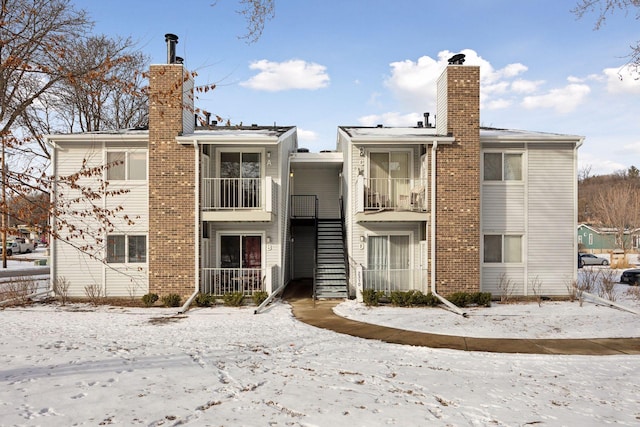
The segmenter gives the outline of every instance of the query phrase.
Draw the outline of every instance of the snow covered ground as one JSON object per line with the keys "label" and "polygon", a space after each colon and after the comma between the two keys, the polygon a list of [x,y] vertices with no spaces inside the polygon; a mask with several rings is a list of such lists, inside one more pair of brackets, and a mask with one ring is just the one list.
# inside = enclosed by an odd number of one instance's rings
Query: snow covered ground
{"label": "snow covered ground", "polygon": [[[195,308],[177,317],[174,309],[47,304],[4,309],[0,314],[0,425],[51,426],[127,425],[260,426],[366,426],[388,425],[481,426],[565,425],[569,426],[640,425],[640,356],[564,356],[476,353],[396,345],[351,337],[303,324],[293,318],[288,304],[279,301],[257,316],[251,308]],[[432,332],[463,334],[473,336],[575,337],[590,336],[640,336],[639,316],[588,302],[582,307],[575,303],[511,304],[470,311],[469,320],[441,309],[369,308],[346,301],[336,309],[345,316],[393,326],[406,325]],[[639,310],[640,302],[622,295],[619,301]]]}

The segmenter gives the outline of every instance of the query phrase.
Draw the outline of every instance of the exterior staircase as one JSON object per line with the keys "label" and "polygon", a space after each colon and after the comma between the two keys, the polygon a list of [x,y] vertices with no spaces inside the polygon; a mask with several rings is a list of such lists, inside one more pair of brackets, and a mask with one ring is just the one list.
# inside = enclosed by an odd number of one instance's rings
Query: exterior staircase
{"label": "exterior staircase", "polygon": [[348,294],[347,289],[347,269],[345,265],[345,256],[342,221],[339,219],[318,219],[316,235],[317,239],[317,259],[314,277],[314,282],[315,298],[320,299],[342,299],[347,298]]}

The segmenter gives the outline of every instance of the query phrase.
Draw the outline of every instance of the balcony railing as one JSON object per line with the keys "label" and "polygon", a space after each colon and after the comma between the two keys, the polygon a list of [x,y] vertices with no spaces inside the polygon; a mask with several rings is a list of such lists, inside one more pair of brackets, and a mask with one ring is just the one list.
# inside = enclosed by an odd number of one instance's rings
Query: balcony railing
{"label": "balcony railing", "polygon": [[292,195],[290,201],[291,199],[290,208],[290,217],[295,218],[312,219],[317,218],[318,214],[318,197],[315,195]]}
{"label": "balcony railing", "polygon": [[201,293],[216,295],[222,295],[233,292],[239,292],[249,296],[258,291],[266,291],[265,282],[266,274],[264,269],[256,268],[202,268],[202,280],[200,288]]}
{"label": "balcony railing", "polygon": [[356,183],[363,189],[358,193],[363,195],[363,206],[364,210],[392,210],[403,211],[426,212],[427,208],[426,193],[427,183],[427,179],[393,178],[363,178]]}
{"label": "balcony railing", "polygon": [[370,289],[378,291],[383,291],[388,294],[394,291],[401,291],[418,290],[426,294],[428,287],[428,277],[427,270],[421,269],[383,269],[379,270],[369,269],[363,269],[363,289]]}
{"label": "balcony railing", "polygon": [[202,183],[202,208],[205,210],[265,210],[269,211],[271,207],[272,188],[273,182],[270,176],[263,178],[203,178]]}

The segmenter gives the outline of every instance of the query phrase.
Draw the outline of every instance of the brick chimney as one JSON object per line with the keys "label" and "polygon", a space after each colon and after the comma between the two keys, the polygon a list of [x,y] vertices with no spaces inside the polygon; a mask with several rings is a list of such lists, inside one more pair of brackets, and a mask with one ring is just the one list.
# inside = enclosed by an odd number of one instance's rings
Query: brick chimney
{"label": "brick chimney", "polygon": [[438,148],[436,170],[437,181],[436,202],[436,281],[437,291],[444,296],[457,291],[480,291],[480,149],[479,88],[480,74],[478,66],[448,65],[437,82],[437,100],[438,104],[436,126],[437,134],[451,134],[455,139],[454,145],[443,145]]}
{"label": "brick chimney", "polygon": [[[195,152],[194,147],[181,145],[176,142],[176,136],[193,131],[193,80],[180,62],[150,66],[149,80],[149,258],[149,291],[161,296],[175,293],[185,297],[192,294],[195,288],[196,276],[196,238],[195,225],[197,216],[195,200],[196,194]],[[177,43],[176,36],[171,42]]]}

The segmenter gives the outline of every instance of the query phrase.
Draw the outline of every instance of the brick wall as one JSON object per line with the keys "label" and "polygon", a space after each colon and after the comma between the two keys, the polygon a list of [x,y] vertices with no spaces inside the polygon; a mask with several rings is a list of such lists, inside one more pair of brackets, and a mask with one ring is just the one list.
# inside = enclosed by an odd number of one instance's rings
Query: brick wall
{"label": "brick wall", "polygon": [[436,172],[437,176],[436,239],[436,284],[438,293],[445,295],[460,291],[479,291],[480,287],[480,160],[479,111],[479,66],[449,65],[441,78],[446,79],[440,89],[446,90],[447,109],[446,122],[447,132],[452,134],[456,141],[453,145],[443,145],[438,147]]}
{"label": "brick wall", "polygon": [[195,184],[196,176],[194,168],[195,156],[194,147],[178,145],[174,139],[183,129],[183,96],[182,89],[185,73],[183,66],[179,64],[168,64],[164,65],[152,65],[150,69],[149,154],[149,291],[163,296],[173,292],[185,297],[192,294],[195,288],[195,247],[194,225],[195,221]]}

